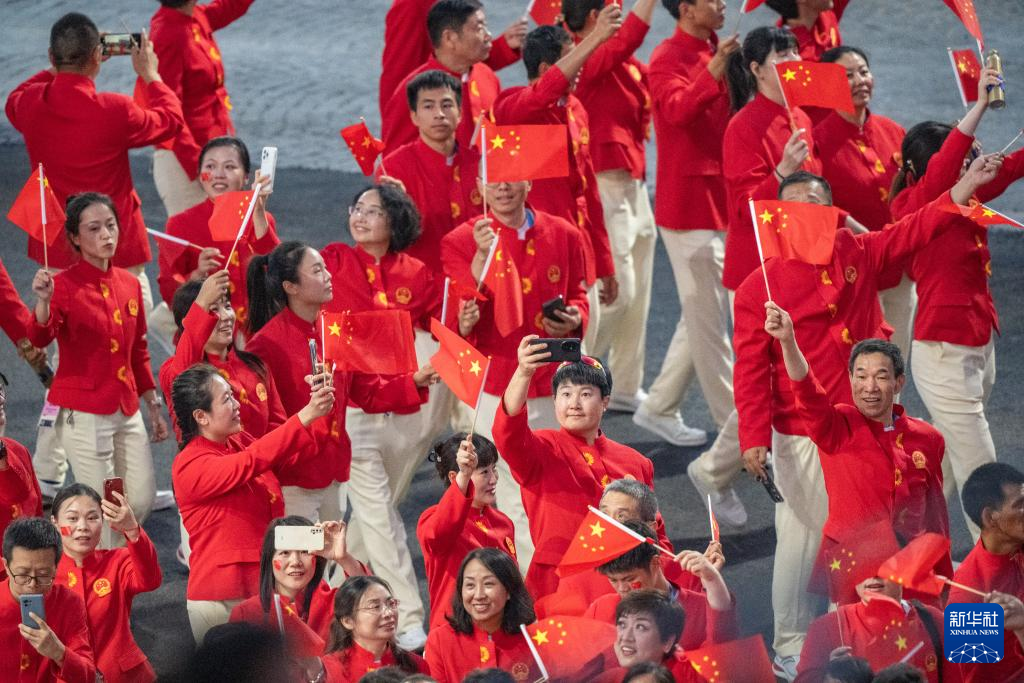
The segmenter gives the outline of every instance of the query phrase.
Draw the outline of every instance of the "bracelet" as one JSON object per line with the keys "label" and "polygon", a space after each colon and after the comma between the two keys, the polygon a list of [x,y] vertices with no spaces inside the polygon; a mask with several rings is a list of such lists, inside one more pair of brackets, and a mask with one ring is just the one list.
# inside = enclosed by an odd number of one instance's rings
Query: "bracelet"
{"label": "bracelet", "polygon": [[784,180],[785,176],[782,175],[777,168],[776,166],[773,170],[775,175],[780,182]]}

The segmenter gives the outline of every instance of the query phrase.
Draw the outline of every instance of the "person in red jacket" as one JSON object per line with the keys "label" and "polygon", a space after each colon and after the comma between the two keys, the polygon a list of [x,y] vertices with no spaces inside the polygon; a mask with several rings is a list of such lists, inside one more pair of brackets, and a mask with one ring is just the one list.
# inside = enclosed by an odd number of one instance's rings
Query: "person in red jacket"
{"label": "person in red jacket", "polygon": [[[915,385],[934,423],[945,438],[952,482],[960,489],[972,470],[997,458],[984,409],[995,381],[996,364],[993,331],[999,333],[999,322],[989,282],[992,272],[991,254],[988,245],[988,228],[960,215],[953,226],[912,258],[910,273],[917,284],[918,306],[914,322],[911,362]],[[974,132],[987,108],[987,89],[998,84],[998,75],[992,69],[983,69],[979,79],[978,100],[955,128],[933,121],[920,123],[909,130],[902,144],[903,166],[893,181],[892,217],[899,218],[932,200],[962,175],[970,160],[979,154],[974,145]],[[992,181],[979,188],[972,200],[986,202],[1000,196],[1011,184],[1024,176],[1024,149],[1004,158],[1001,170]],[[976,538],[979,532],[968,519],[968,527]]]}
{"label": "person in red jacket", "polygon": [[[211,237],[209,222],[214,210],[214,199],[228,192],[241,191],[249,181],[251,167],[249,151],[242,140],[232,137],[216,137],[205,144],[199,158],[199,183],[205,194],[206,200],[169,217],[166,226],[167,233],[200,246],[201,250],[160,241],[158,282],[162,299],[170,307],[176,290],[185,282],[200,280],[224,267],[230,274],[230,303],[240,327],[244,328],[249,313],[245,277],[249,261],[253,255],[269,253],[280,241],[277,235],[275,218],[265,207],[271,193],[270,189],[262,189],[245,234],[239,241],[231,263],[224,263],[234,245],[234,237],[226,241],[216,241]],[[253,185],[266,181],[257,169]]]}
{"label": "person in red jacket", "polygon": [[[405,77],[431,57],[432,44],[427,27],[427,17],[436,0],[394,0],[385,17],[381,71],[378,95],[380,111],[383,119],[389,98]],[[528,20],[524,16],[516,19],[492,44],[490,52],[484,63],[495,72],[520,60],[522,44],[528,29]]]}
{"label": "person in red jacket", "polygon": [[[3,567],[7,576],[0,584],[0,679],[7,681],[30,681],[34,683],[47,683],[57,680],[67,683],[94,683],[97,672],[91,647],[85,606],[81,597],[63,586],[54,586],[58,562],[62,552],[61,536],[51,523],[39,517],[27,517],[16,520],[8,526],[3,535]],[[44,615],[30,614],[37,627],[29,628],[22,623],[20,597],[29,594],[43,595]]]}
{"label": "person in red jacket", "polygon": [[511,519],[495,507],[498,476],[496,464],[500,457],[493,443],[479,435],[469,436],[463,431],[435,444],[430,456],[446,489],[438,504],[427,508],[419,518],[416,535],[423,553],[431,611],[430,630],[440,628],[451,613],[451,599],[455,589],[459,565],[469,551],[483,547],[496,548],[516,560],[515,531]]}
{"label": "person in red jacket", "polygon": [[420,73],[431,70],[443,70],[462,82],[462,116],[456,134],[459,144],[466,150],[474,144],[472,139],[479,115],[484,111],[490,111],[501,87],[499,79],[486,63],[492,49],[492,45],[482,4],[477,0],[439,0],[428,11],[426,25],[432,47],[432,54],[414,70],[410,71],[389,94],[380,93],[381,98],[388,98],[382,109],[382,134],[386,147],[384,151],[386,155],[399,147],[416,139],[417,131],[407,112],[407,83]]}
{"label": "person in red jacket", "polygon": [[825,51],[840,46],[842,41],[839,24],[849,0],[767,0],[766,5],[781,15],[776,26],[789,28],[797,38],[801,58],[810,61],[819,61]]}
{"label": "person in red jacket", "polygon": [[481,668],[499,668],[526,680],[535,680],[539,674],[529,648],[520,630],[520,625],[531,625],[535,619],[533,600],[525,585],[514,560],[506,553],[492,547],[481,547],[468,553],[461,563],[451,604],[451,614],[444,624],[430,632],[425,652],[431,675],[439,683],[456,683],[473,670]]}
{"label": "person in red jacket", "polygon": [[431,673],[426,661],[417,654],[403,650],[394,639],[398,628],[398,603],[386,581],[376,576],[356,576],[348,579],[338,588],[334,600],[334,609],[329,642],[322,660],[327,683],[356,683],[368,672],[384,667],[396,667],[408,674],[424,674]]}
{"label": "person in red jacket", "polygon": [[[156,674],[132,635],[130,621],[132,603],[135,595],[158,589],[163,578],[155,547],[135,517],[125,498],[118,492],[112,492],[114,500],[102,500],[95,490],[83,484],[75,483],[61,489],[53,499],[50,519],[61,534],[63,550],[58,566],[55,583],[79,595],[85,603],[89,630],[98,669],[105,681],[113,683],[148,683],[156,680]],[[97,550],[105,522],[116,533],[123,534],[127,541],[126,547],[109,550]]]}
{"label": "person in red jacket", "polygon": [[157,190],[170,217],[204,201],[204,189],[198,184],[200,151],[212,138],[235,134],[230,114],[232,104],[226,90],[225,72],[220,51],[213,33],[231,24],[246,13],[254,0],[215,0],[201,5],[197,0],[159,0],[161,6],[150,19],[150,30],[155,49],[160,61],[160,73],[165,83],[181,100],[185,124],[175,136],[162,142],[154,151],[153,175]]}
{"label": "person in red jacket", "polygon": [[[575,47],[568,32],[558,26],[542,26],[528,33],[524,50],[524,59],[529,85],[504,89],[494,104],[493,118],[498,125],[523,124],[566,125],[569,154],[569,174],[565,177],[533,180],[530,190],[530,202],[540,210],[565,219],[578,228],[585,256],[586,284],[591,294],[591,316],[598,315],[597,291],[592,288],[597,279],[601,279],[600,296],[602,303],[611,304],[616,299],[618,286],[589,144],[590,138],[588,113],[573,92],[575,79],[590,56],[617,32],[622,23],[620,7],[614,3],[602,9],[592,31]],[[586,329],[589,336],[596,335],[597,321],[591,319]]]}
{"label": "person in red jacket", "polygon": [[278,476],[306,460],[316,460],[316,453],[323,447],[311,426],[334,408],[334,388],[323,373],[309,379],[313,386],[306,405],[282,425],[257,439],[242,430],[239,407],[231,386],[212,365],[197,364],[179,375],[172,384],[173,405],[181,433],[181,448],[172,465],[172,482],[184,525],[188,532],[192,551],[186,596],[190,625],[197,644],[209,628],[227,621],[232,607],[259,591],[259,547],[269,522],[285,512]]}
{"label": "person in red jacket", "polygon": [[47,399],[62,409],[56,421],[56,432],[75,471],[76,480],[101,490],[105,479],[116,476],[125,479],[125,492],[140,520],[145,520],[151,509],[155,492],[153,463],[138,400],[145,400],[154,442],[168,437],[168,426],[162,415],[163,402],[157,394],[148,352],[142,290],[138,278],[112,264],[120,242],[121,230],[112,198],[93,192],[75,196],[68,204],[65,232],[82,259],[54,277],[44,268],[36,272],[32,289],[36,293],[35,322],[29,334],[34,345],[44,347],[56,338],[62,356],[71,362],[60,363]]}
{"label": "person in red jacket", "polygon": [[[16,347],[19,357],[23,358],[42,379],[46,375],[50,374],[47,367],[47,355],[45,350],[33,347],[27,336],[27,332],[32,323],[32,313],[21,299],[1,259],[0,260],[0,327]],[[0,424],[0,436],[4,426]]]}
{"label": "person in red jacket", "polygon": [[[151,257],[139,199],[133,187],[127,150],[172,138],[183,126],[182,106],[174,91],[162,82],[153,44],[143,35],[142,44],[132,48],[132,66],[143,83],[149,106],[142,108],[125,95],[97,92],[95,84],[103,58],[98,29],[86,15],[70,12],[57,21],[51,29],[50,50],[51,70],[42,71],[16,87],[7,98],[6,116],[24,137],[32,170],[41,163],[58,201],[63,204],[70,196],[90,190],[109,195],[123,223],[121,246],[113,260],[115,266],[132,269],[142,282],[147,311],[153,307],[148,281],[141,268]],[[59,240],[46,251],[50,267],[66,268],[79,258],[67,241]],[[45,259],[42,243],[30,238],[28,256],[42,265]]]}
{"label": "person in red jacket", "polygon": [[[23,445],[13,439],[2,436],[6,418],[7,384],[6,377],[0,372],[0,537],[10,523],[21,517],[37,517],[42,515],[42,498],[39,485],[34,472],[31,455]],[[7,575],[0,571],[0,580]]]}

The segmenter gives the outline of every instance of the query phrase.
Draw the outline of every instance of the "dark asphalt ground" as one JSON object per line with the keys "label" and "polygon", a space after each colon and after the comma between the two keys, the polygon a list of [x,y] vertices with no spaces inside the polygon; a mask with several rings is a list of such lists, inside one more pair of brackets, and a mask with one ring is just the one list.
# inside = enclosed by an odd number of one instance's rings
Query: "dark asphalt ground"
{"label": "dark asphalt ground", "polygon": [[[349,22],[319,26],[315,22],[324,5],[308,1],[291,3],[257,2],[246,19],[225,31],[221,41],[240,130],[255,153],[263,143],[281,145],[282,163],[271,204],[282,234],[318,245],[348,237],[343,210],[365,179],[344,169],[353,168],[335,134],[349,117],[330,113],[334,104],[347,111],[346,84],[359,81],[352,91],[360,112],[375,111],[375,93],[366,91],[365,81],[379,73],[379,44],[367,37],[379,35],[384,2],[354,11]],[[870,49],[877,80],[875,108],[908,127],[923,118],[953,119],[961,110],[952,91],[944,45],[967,46],[966,35],[939,0],[923,0],[894,4],[880,0],[857,0],[842,23],[846,42]],[[997,343],[999,375],[987,412],[1000,459],[1024,468],[1023,431],[1018,387],[1024,386],[1024,315],[1020,293],[1024,285],[1024,233],[997,228],[991,236],[994,275],[991,281],[1001,318],[1002,334]],[[145,526],[159,548],[165,581],[159,590],[136,598],[133,623],[136,637],[159,673],[171,670],[192,648],[183,599],[188,574],[173,558],[179,535],[174,511],[155,512]],[[771,641],[770,581],[773,547],[772,506],[761,486],[744,476],[737,486],[751,516],[746,529],[722,531],[728,563],[724,575],[737,597],[744,634],[761,633]],[[685,475],[685,467],[702,449],[670,447],[633,425],[628,415],[611,414],[604,425],[611,438],[627,443],[652,458],[666,526],[676,547],[702,549],[708,541],[705,507]],[[296,60],[298,71],[282,75],[276,55],[264,54],[263,47],[298,25],[318,27],[313,45],[327,49],[332,59],[321,61],[342,84],[341,90],[305,93],[312,107],[301,116],[290,109],[302,103],[269,105],[254,72],[262,62],[274,62],[274,79],[322,72],[307,59]],[[49,23],[73,3],[15,1],[10,26],[19,30],[17,38],[0,46],[0,82],[7,91],[36,68],[39,60],[24,53],[40,48],[26,44],[27,37],[44,40]],[[0,368],[10,379],[7,434],[32,448],[43,389],[9,344],[0,344]],[[1015,84],[1024,83],[1019,33],[1024,24],[1017,1],[978,0],[978,10],[990,41],[1002,51],[1012,99],[1020,91]],[[646,378],[652,380],[661,363],[679,312],[670,266],[659,243],[655,266],[653,305],[648,329]],[[25,258],[25,235],[4,220],[0,255],[23,296],[31,303],[30,284],[36,266]],[[407,524],[415,563],[421,558],[413,533],[420,512],[437,500],[441,490],[430,468],[423,464],[400,511]],[[20,144],[0,144],[0,207],[9,207],[29,172],[27,157]],[[148,153],[133,155],[133,173],[148,225],[161,230],[166,218],[153,186]],[[979,134],[988,149],[1000,149],[1024,123],[1014,99],[1004,112],[989,114]],[[687,423],[713,431],[714,426],[696,384],[683,406]],[[158,488],[169,488],[174,446],[167,442],[154,447]],[[958,510],[951,514],[955,557],[963,557],[971,543]],[[993,205],[1012,215],[1024,217],[1024,191],[1018,186]],[[658,7],[655,27],[641,53],[645,56],[669,30],[666,13]],[[502,3],[491,1],[492,26],[504,26],[516,12]],[[144,21],[152,9],[118,0],[108,3],[125,9],[133,23]],[[925,415],[911,382],[903,397],[911,415]],[[333,66],[338,48],[354,61],[355,70]],[[769,14],[762,10],[742,23],[747,28],[765,23]],[[124,88],[122,73],[100,83],[102,88]],[[17,140],[17,135],[3,120],[0,139]],[[153,345],[153,368],[157,369],[166,357]],[[260,109],[259,118],[246,118],[247,104]],[[323,34],[336,29],[345,40],[331,41]],[[292,142],[310,155],[286,153]],[[316,168],[297,168],[290,160],[299,158]],[[251,47],[258,37],[266,38],[255,57]],[[307,58],[313,50],[288,44]],[[106,4],[94,11],[118,15]],[[351,10],[356,4],[346,0],[340,4]],[[327,113],[311,122],[310,113]]]}

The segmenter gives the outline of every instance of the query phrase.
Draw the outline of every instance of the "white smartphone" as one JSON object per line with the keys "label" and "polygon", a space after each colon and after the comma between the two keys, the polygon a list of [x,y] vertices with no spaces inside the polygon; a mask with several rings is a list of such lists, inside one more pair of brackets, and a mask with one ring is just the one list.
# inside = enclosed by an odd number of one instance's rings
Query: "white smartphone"
{"label": "white smartphone", "polygon": [[313,526],[277,526],[275,530],[275,550],[284,550],[323,551],[325,546],[325,538],[322,528]]}
{"label": "white smartphone", "polygon": [[269,146],[262,149],[261,158],[260,174],[264,179],[266,189],[273,190],[278,152],[278,147]]}

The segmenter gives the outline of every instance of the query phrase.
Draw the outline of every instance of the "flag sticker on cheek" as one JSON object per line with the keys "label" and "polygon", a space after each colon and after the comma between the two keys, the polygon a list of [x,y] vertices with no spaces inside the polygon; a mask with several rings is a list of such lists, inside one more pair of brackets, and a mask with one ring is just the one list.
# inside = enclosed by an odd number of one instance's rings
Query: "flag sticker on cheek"
{"label": "flag sticker on cheek", "polygon": [[633,590],[639,590],[643,588],[643,584],[638,581],[634,581],[630,583],[630,588]]}
{"label": "flag sticker on cheek", "polygon": [[71,537],[73,534],[73,527],[69,526],[60,526],[60,532],[62,536],[67,537]]}
{"label": "flag sticker on cheek", "polygon": [[210,181],[212,176],[209,172],[204,171],[200,173],[200,178],[202,182],[208,182]]}
{"label": "flag sticker on cheek", "polygon": [[279,560],[273,560],[272,562],[273,568],[279,571],[283,570],[283,564],[284,563]]}

